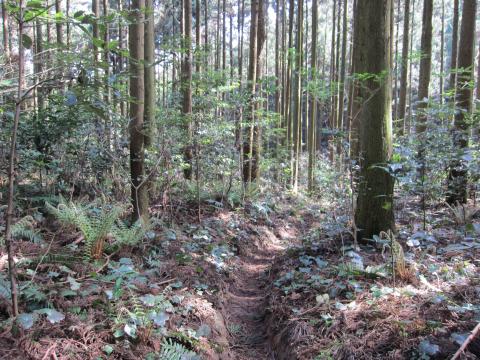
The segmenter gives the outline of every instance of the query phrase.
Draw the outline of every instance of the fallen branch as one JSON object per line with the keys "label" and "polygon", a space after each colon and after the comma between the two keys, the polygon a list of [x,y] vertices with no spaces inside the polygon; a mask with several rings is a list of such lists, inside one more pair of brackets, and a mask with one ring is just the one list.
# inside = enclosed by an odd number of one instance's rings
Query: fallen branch
{"label": "fallen branch", "polygon": [[480,330],[480,324],[479,322],[476,326],[454,355],[451,359],[451,360],[455,360],[459,359],[460,355],[464,352],[467,347],[476,336]]}

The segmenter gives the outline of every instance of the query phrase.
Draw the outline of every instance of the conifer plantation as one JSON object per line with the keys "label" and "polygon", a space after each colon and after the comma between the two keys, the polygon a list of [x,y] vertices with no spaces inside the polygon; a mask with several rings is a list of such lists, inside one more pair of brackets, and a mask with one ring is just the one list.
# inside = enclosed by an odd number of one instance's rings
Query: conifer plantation
{"label": "conifer plantation", "polygon": [[97,359],[197,360],[480,359],[480,113],[480,27],[476,0],[1,0],[0,77],[0,359],[76,360]]}

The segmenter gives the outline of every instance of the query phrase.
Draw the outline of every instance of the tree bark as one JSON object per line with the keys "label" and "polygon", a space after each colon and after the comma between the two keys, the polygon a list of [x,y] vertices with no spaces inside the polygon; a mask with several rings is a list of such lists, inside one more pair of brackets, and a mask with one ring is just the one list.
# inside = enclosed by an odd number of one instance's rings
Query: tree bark
{"label": "tree bark", "polygon": [[361,174],[355,219],[359,238],[369,238],[381,232],[394,229],[393,203],[393,190],[394,182],[392,176],[384,169],[390,160],[392,152],[391,81],[391,59],[390,52],[392,40],[389,35],[391,15],[392,0],[381,1],[359,1],[357,5],[355,29],[356,33],[355,50],[357,54],[355,68],[357,73],[368,73],[376,76],[364,81],[359,89],[359,95],[363,102],[361,110]]}
{"label": "tree bark", "polygon": [[145,6],[145,0],[132,0],[130,13],[131,21],[129,28],[130,73],[130,121],[129,125],[130,139],[130,159],[131,181],[131,190],[133,209],[133,219],[136,220],[148,217],[148,196],[145,176],[144,151],[144,136],[143,132],[144,120],[144,102],[145,98],[144,75],[144,28],[145,18],[144,14]]}
{"label": "tree bark", "polygon": [[399,128],[399,135],[405,134],[406,126],[405,116],[406,114],[406,109],[407,89],[408,85],[407,81],[408,75],[409,51],[409,47],[410,9],[410,0],[405,0],[404,7],[404,17],[403,30],[402,51],[401,68],[400,89],[399,99],[398,114],[398,120],[401,121],[401,125]]}
{"label": "tree bark", "polygon": [[[422,27],[421,46],[421,54],[419,78],[418,93],[418,104],[417,109],[419,113],[416,126],[417,133],[423,133],[426,129],[427,115],[425,111],[428,105],[430,80],[431,74],[432,35],[433,2],[433,0],[424,0],[423,5]],[[420,157],[422,157],[422,149],[420,152]]]}
{"label": "tree bark", "polygon": [[[309,191],[312,191],[314,187],[314,177],[315,157],[316,149],[315,138],[316,128],[317,106],[317,99],[315,94],[312,94],[310,102],[310,112],[308,132],[308,187]],[[314,83],[317,78],[317,42],[318,20],[318,0],[313,0],[312,9],[312,39],[311,62],[311,78]]]}
{"label": "tree bark", "polygon": [[297,192],[298,190],[299,167],[301,150],[302,136],[302,100],[301,102],[302,94],[302,82],[303,60],[303,0],[297,0],[297,28],[296,39],[295,62],[293,90],[293,104],[292,113],[293,135],[293,167],[292,171],[293,179],[292,183],[293,185],[293,192]]}
{"label": "tree bark", "polygon": [[7,11],[6,2],[8,0],[2,0],[2,14],[3,36],[3,47],[5,55],[9,62],[11,49],[10,47],[9,20],[9,16]]}
{"label": "tree bark", "polygon": [[153,128],[155,121],[156,99],[155,84],[155,44],[154,13],[153,0],[145,0],[145,48],[144,52],[145,56],[144,70],[145,88],[145,104],[144,119],[145,147],[150,147],[152,143]]}
{"label": "tree bark", "polygon": [[11,288],[12,314],[15,318],[19,313],[18,308],[18,294],[16,270],[13,254],[12,243],[13,243],[12,230],[14,211],[15,184],[16,166],[16,156],[17,134],[21,112],[21,107],[23,100],[23,91],[25,64],[23,40],[24,28],[24,0],[19,0],[18,27],[18,44],[19,48],[18,69],[18,88],[11,138],[8,175],[8,188],[6,216],[5,235],[5,243],[7,252],[8,260],[9,277]]}
{"label": "tree bark", "polygon": [[[63,38],[63,24],[61,20],[56,20],[56,37],[57,45],[61,47],[62,46],[64,45]],[[55,0],[55,10],[57,14],[58,14],[62,13],[61,4],[61,0]]]}
{"label": "tree bark", "polygon": [[473,111],[473,88],[470,84],[474,79],[474,51],[475,29],[476,12],[477,6],[476,0],[464,0],[463,4],[458,59],[457,89],[456,101],[458,109],[455,114],[453,138],[453,142],[457,149],[457,158],[452,161],[450,168],[447,196],[447,201],[449,204],[466,203],[467,199],[467,160],[462,159],[468,147],[471,115]]}
{"label": "tree bark", "polygon": [[458,56],[458,41],[459,19],[459,0],[454,0],[453,20],[452,25],[451,53],[450,72],[450,82],[449,86],[451,90],[456,88],[456,75]]}
{"label": "tree bark", "polygon": [[184,160],[186,164],[184,171],[184,178],[188,180],[192,179],[193,161],[193,148],[191,143],[192,137],[192,127],[191,123],[192,109],[192,38],[192,0],[183,0],[184,12],[184,21],[183,44],[182,48],[184,49],[181,87],[183,100],[182,101],[182,113],[184,117],[185,128],[187,137],[187,144],[184,149]]}

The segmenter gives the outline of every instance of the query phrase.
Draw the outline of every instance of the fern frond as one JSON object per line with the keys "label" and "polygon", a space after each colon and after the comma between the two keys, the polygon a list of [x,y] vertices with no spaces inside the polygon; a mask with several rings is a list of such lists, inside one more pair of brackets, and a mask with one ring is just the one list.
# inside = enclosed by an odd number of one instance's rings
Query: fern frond
{"label": "fern frond", "polygon": [[[42,241],[42,237],[39,232],[40,231],[35,231],[34,224],[35,220],[30,216],[25,216],[19,220],[12,226],[11,231],[11,237],[19,239],[26,239],[31,241],[35,243]],[[4,244],[4,237],[3,234],[0,238],[0,244]]]}
{"label": "fern frond", "polygon": [[146,232],[150,227],[147,225],[143,225],[138,221],[129,228],[124,222],[119,220],[117,221],[115,226],[112,227],[112,234],[116,241],[115,246],[119,247],[122,246],[134,246],[138,244],[144,237]]}
{"label": "fern frond", "polygon": [[162,347],[159,359],[166,360],[189,360],[198,359],[198,355],[194,352],[188,349],[183,345],[174,341],[170,337],[169,339],[165,339],[163,343],[162,342]]}

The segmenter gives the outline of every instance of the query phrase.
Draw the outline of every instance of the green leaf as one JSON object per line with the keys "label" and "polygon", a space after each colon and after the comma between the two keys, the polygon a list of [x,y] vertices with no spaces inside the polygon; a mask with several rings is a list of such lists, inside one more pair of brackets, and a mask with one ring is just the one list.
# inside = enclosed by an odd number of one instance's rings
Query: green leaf
{"label": "green leaf", "polygon": [[17,323],[24,329],[27,330],[31,328],[36,320],[36,317],[34,313],[21,313],[23,314],[19,314],[16,319]]}
{"label": "green leaf", "polygon": [[75,12],[73,15],[73,17],[77,19],[82,17],[85,13],[83,10],[82,10]]}
{"label": "green leaf", "polygon": [[81,284],[79,283],[73,278],[69,276],[67,278],[68,283],[69,282],[71,290],[75,291],[80,289]]}
{"label": "green leaf", "polygon": [[31,38],[28,35],[24,34],[22,36],[22,42],[23,46],[27,49],[29,49],[31,48],[33,43]]}
{"label": "green leaf", "polygon": [[113,50],[118,48],[119,42],[120,41],[115,40],[111,40],[108,44],[108,50]]}
{"label": "green leaf", "polygon": [[63,319],[64,321],[65,316],[64,314],[54,309],[47,308],[43,308],[45,309],[36,310],[36,312],[42,314],[46,314],[47,316],[47,320],[51,323],[53,324],[61,322]]}
{"label": "green leaf", "polygon": [[155,325],[160,327],[164,327],[166,322],[169,318],[169,315],[164,312],[161,312],[157,314],[156,313],[152,313],[150,316],[150,318],[154,323]]}
{"label": "green leaf", "polygon": [[129,336],[133,338],[137,337],[136,336],[136,325],[125,324],[124,328],[124,332]]}
{"label": "green leaf", "polygon": [[110,355],[114,350],[114,348],[110,345],[108,344],[104,346],[103,349],[102,349],[105,354]]}
{"label": "green leaf", "polygon": [[93,45],[98,48],[103,48],[105,43],[102,39],[97,38],[93,37],[95,38],[92,38]]}

